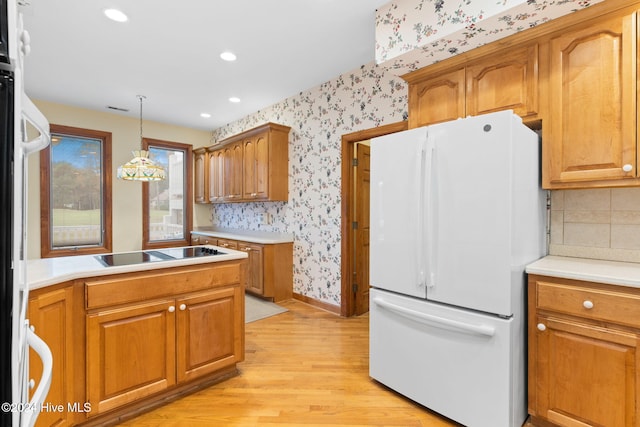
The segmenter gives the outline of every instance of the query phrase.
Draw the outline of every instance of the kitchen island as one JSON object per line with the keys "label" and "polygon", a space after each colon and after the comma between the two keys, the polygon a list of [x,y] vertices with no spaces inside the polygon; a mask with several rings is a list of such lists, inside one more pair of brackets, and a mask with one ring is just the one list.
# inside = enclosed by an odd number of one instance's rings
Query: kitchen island
{"label": "kitchen island", "polygon": [[[152,261],[106,267],[98,256],[63,257],[29,261],[27,275],[30,286],[29,317],[36,331],[51,348],[54,360],[52,385],[46,401],[52,407],[65,409],[41,412],[38,425],[104,425],[129,417],[237,374],[236,364],[244,359],[244,289],[247,253],[226,249],[223,254],[177,259],[159,259],[152,257]],[[37,358],[31,358],[30,378],[39,378],[41,367]],[[125,258],[136,258],[139,253],[131,252]]]}

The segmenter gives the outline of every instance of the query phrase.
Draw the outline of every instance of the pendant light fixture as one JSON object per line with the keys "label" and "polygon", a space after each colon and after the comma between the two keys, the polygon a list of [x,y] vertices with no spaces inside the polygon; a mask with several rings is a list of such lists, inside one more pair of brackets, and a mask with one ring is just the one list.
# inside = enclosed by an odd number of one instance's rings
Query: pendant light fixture
{"label": "pendant light fixture", "polygon": [[[141,149],[140,150],[132,151],[133,159],[118,168],[117,173],[117,178],[120,179],[135,181],[159,181],[165,179],[165,171],[163,167],[149,159],[149,152]],[[147,98],[141,94],[137,96],[140,101],[140,146],[142,147],[143,132],[142,131],[142,107],[143,99]]]}

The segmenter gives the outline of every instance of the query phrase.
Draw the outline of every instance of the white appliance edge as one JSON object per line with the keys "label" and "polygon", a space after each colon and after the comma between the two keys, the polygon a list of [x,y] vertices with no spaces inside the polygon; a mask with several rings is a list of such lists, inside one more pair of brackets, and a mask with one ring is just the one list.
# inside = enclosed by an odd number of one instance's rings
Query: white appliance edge
{"label": "white appliance edge", "polygon": [[[505,427],[520,426],[526,417],[526,372],[525,265],[544,255],[545,196],[539,185],[539,137],[509,110],[416,129],[373,139],[371,143],[371,227],[370,376],[427,407],[468,426]],[[444,328],[441,320],[434,320],[434,315],[455,324]],[[463,333],[456,322],[474,325]],[[485,329],[494,330],[491,335],[482,334]],[[419,313],[418,320],[406,310]]]}
{"label": "white appliance edge", "polygon": [[[49,390],[51,380],[53,359],[49,348],[43,340],[30,328],[27,313],[29,291],[27,281],[26,259],[27,253],[26,244],[27,178],[26,167],[28,154],[42,149],[49,145],[50,139],[49,123],[24,92],[23,76],[24,70],[22,58],[30,52],[30,38],[28,33],[23,27],[21,14],[16,0],[7,0],[8,39],[8,50],[14,74],[14,148],[13,173],[14,183],[13,216],[14,220],[12,257],[13,275],[13,292],[11,357],[13,362],[12,381],[12,426],[17,427],[30,427],[34,425]],[[29,377],[29,347],[42,359],[42,376],[37,382]],[[27,124],[38,132],[38,136],[30,141],[27,136]],[[31,380],[37,386],[29,400]]]}

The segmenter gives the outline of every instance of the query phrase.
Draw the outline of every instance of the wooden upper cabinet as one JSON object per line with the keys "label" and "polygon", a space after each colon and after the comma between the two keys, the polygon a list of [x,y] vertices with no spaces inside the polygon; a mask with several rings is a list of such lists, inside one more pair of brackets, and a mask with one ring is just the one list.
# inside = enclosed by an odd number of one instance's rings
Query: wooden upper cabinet
{"label": "wooden upper cabinet", "polygon": [[409,127],[414,128],[456,119],[465,116],[465,71],[463,68],[421,80],[409,85]]}
{"label": "wooden upper cabinet", "polygon": [[244,150],[243,154],[244,158],[243,195],[243,199],[267,199],[269,195],[269,143],[268,132],[264,132],[249,138],[244,141]]}
{"label": "wooden upper cabinet", "polygon": [[194,199],[195,203],[207,203],[206,194],[208,190],[206,189],[207,180],[206,171],[207,153],[205,148],[201,148],[193,151],[194,155]]}
{"label": "wooden upper cabinet", "polygon": [[224,150],[213,150],[209,149],[207,154],[208,190],[208,203],[215,203],[222,200],[224,193]]}
{"label": "wooden upper cabinet", "polygon": [[528,118],[536,116],[538,109],[538,44],[514,49],[498,56],[492,56],[469,65],[466,69],[466,114],[472,116],[510,109],[523,118]]}
{"label": "wooden upper cabinet", "polygon": [[472,115],[476,115],[510,109],[525,119],[530,120],[537,119],[538,111],[538,44],[534,44],[501,50],[497,53],[489,54],[473,61],[466,61],[456,58],[450,66],[439,64],[412,72],[402,77],[409,83],[409,129],[452,120]]}
{"label": "wooden upper cabinet", "polygon": [[231,144],[223,149],[223,166],[224,170],[223,187],[224,191],[223,198],[224,201],[236,201],[241,199],[242,195],[243,154],[243,146],[241,142],[236,142]]}
{"label": "wooden upper cabinet", "polygon": [[635,184],[630,178],[637,178],[636,141],[637,30],[636,13],[588,22],[567,31],[549,41],[549,115],[543,126],[543,187],[550,188],[584,187],[586,182],[600,186],[611,185],[611,180],[618,180],[616,185]]}

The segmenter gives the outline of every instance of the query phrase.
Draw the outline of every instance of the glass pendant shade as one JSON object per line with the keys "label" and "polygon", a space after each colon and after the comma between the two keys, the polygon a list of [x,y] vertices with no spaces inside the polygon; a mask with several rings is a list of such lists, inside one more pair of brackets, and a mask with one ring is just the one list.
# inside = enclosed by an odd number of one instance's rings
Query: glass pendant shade
{"label": "glass pendant shade", "polygon": [[[149,152],[141,149],[141,150],[132,151],[133,159],[132,159],[123,165],[118,167],[117,172],[117,178],[120,179],[134,181],[159,181],[165,179],[165,171],[162,166],[152,161],[149,157]],[[142,101],[146,98],[142,95],[138,95],[140,102],[140,143],[142,144],[143,137],[142,128]]]}
{"label": "glass pendant shade", "polygon": [[118,168],[117,173],[117,179],[143,181],[157,181],[165,179],[165,170],[159,165],[158,165],[149,158],[149,152],[144,150],[132,151],[133,159]]}

